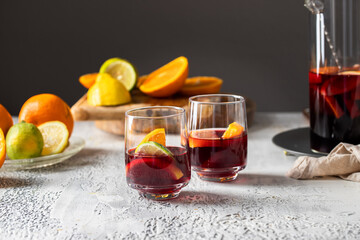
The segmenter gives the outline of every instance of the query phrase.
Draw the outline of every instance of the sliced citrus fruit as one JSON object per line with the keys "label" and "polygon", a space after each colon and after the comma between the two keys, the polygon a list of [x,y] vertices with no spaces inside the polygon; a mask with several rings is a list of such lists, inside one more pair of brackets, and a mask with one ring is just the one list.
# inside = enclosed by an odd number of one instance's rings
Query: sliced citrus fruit
{"label": "sliced citrus fruit", "polygon": [[184,95],[190,96],[202,94],[210,94],[217,93],[220,91],[223,81],[219,78],[215,77],[203,76],[197,76],[199,77],[194,77],[186,79],[184,86],[180,89],[180,93]]}
{"label": "sliced citrus fruit", "polygon": [[98,73],[91,73],[87,74],[80,76],[79,81],[85,88],[89,89],[96,81],[96,79],[98,75]]}
{"label": "sliced citrus fruit", "polygon": [[5,160],[6,156],[6,146],[5,137],[3,132],[1,128],[0,129],[0,169],[3,164]]}
{"label": "sliced citrus fruit", "polygon": [[[160,157],[155,160],[158,161],[168,161],[168,159],[172,159],[170,164],[166,164],[167,166],[166,168],[160,169],[164,171],[165,171],[171,175],[173,179],[177,180],[181,178],[183,176],[183,172],[175,165],[175,159],[173,155],[167,148],[160,144],[156,142],[149,141],[141,144],[136,148],[135,153],[141,155],[145,156],[149,156]],[[139,167],[139,165],[143,164],[145,163],[149,166],[153,164],[154,159],[137,159],[137,160],[130,162],[126,167],[126,171],[127,173],[130,169],[130,172],[135,171],[134,167],[138,166],[140,169],[144,169],[143,167]],[[149,161],[149,163],[146,163],[146,161]],[[159,163],[156,165],[160,165]],[[165,158],[162,157],[167,157]]]}
{"label": "sliced citrus fruit", "polygon": [[136,85],[138,89],[145,81],[148,77],[148,75],[143,75],[139,77],[137,81],[137,84]]}
{"label": "sliced citrus fruit", "polygon": [[221,146],[221,140],[220,136],[217,135],[216,130],[210,129],[204,129],[200,130],[195,130],[190,132],[189,137],[189,146],[190,148],[203,147],[214,147]]}
{"label": "sliced citrus fruit", "polygon": [[173,158],[173,154],[165,147],[161,144],[160,144],[156,142],[150,141],[138,145],[138,146],[135,151],[136,154],[139,154],[147,156],[167,156]]}
{"label": "sliced citrus fruit", "polygon": [[124,104],[130,102],[131,98],[130,94],[123,84],[115,79],[107,73],[102,73],[104,74],[99,74],[94,85],[88,90],[87,97],[88,104],[92,106],[110,106]]}
{"label": "sliced citrus fruit", "polygon": [[167,97],[172,95],[180,90],[183,86],[188,75],[188,62],[187,58],[183,57],[179,57],[163,66],[148,75],[147,79],[140,85],[139,89],[144,93],[150,96],[157,97]]}
{"label": "sliced citrus fruit", "polygon": [[244,127],[239,124],[235,122],[234,122],[230,124],[227,129],[222,136],[222,139],[228,139],[236,137],[241,135],[244,130]]}
{"label": "sliced citrus fruit", "polygon": [[151,141],[154,142],[158,143],[164,146],[166,145],[165,129],[163,128],[159,128],[152,131],[148,134],[145,137],[141,142],[140,144]]}
{"label": "sliced citrus fruit", "polygon": [[69,133],[67,129],[66,125],[59,121],[51,121],[42,124],[38,127],[43,137],[44,141],[44,145],[43,149],[41,153],[43,155],[48,155],[60,153],[65,149],[68,144],[68,139]]}
{"label": "sliced citrus fruit", "polygon": [[360,71],[345,71],[340,73],[338,74],[340,75],[360,75]]}
{"label": "sliced citrus fruit", "polygon": [[42,135],[38,128],[34,124],[22,122],[12,126],[9,130],[6,137],[6,152],[10,159],[21,159],[39,157],[42,151],[44,143]]}
{"label": "sliced citrus fruit", "polygon": [[124,59],[118,58],[111,58],[104,62],[101,67],[99,71],[99,73],[107,73],[111,75],[114,78],[122,83],[128,91],[132,90],[136,84],[137,79],[138,75],[136,70],[134,66],[128,61]]}
{"label": "sliced citrus fruit", "polygon": [[[158,185],[159,183],[164,184],[172,184],[174,180],[178,180],[185,175],[183,173],[173,162],[169,164],[167,162],[163,163],[168,166],[161,168],[153,168],[149,166],[154,165],[154,159],[150,158],[139,158],[141,159],[136,159],[132,161],[126,165],[126,177],[130,178],[135,179],[138,184],[151,185]],[[155,159],[158,161],[161,161],[165,159]],[[158,163],[155,165],[159,165]]]}

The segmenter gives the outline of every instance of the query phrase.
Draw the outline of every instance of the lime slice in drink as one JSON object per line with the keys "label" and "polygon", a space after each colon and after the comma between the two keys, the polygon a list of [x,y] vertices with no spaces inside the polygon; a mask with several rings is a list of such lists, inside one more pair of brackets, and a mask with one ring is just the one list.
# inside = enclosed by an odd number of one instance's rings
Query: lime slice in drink
{"label": "lime slice in drink", "polygon": [[157,142],[150,141],[141,144],[136,148],[135,153],[148,156],[167,156],[173,158],[173,154],[165,147]]}
{"label": "lime slice in drink", "polygon": [[104,62],[101,67],[99,71],[99,73],[107,73],[122,83],[128,91],[132,90],[136,84],[137,79],[138,75],[136,70],[134,66],[128,61],[123,59],[117,58],[111,58]]}

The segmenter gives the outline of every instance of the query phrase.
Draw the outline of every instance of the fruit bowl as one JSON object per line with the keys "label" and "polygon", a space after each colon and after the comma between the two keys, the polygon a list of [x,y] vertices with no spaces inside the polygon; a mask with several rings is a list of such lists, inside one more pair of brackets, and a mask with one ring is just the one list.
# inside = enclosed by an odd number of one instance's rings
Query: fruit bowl
{"label": "fruit bowl", "polygon": [[71,137],[69,141],[69,145],[62,153],[39,157],[26,159],[20,159],[12,160],[7,158],[4,163],[0,171],[8,171],[23,170],[41,168],[53,165],[62,162],[78,153],[84,148],[85,144],[85,140],[79,137]]}

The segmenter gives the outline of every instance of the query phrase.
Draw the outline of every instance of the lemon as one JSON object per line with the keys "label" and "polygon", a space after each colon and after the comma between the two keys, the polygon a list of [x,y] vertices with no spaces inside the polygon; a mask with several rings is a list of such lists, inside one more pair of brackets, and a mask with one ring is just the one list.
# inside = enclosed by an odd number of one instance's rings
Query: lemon
{"label": "lemon", "polygon": [[41,155],[48,155],[60,153],[65,149],[68,144],[68,141],[69,133],[65,124],[59,121],[51,121],[42,124],[38,127],[43,137],[44,141],[44,146]]}
{"label": "lemon", "polygon": [[87,100],[89,105],[94,106],[110,106],[124,104],[130,102],[131,98],[130,94],[121,82],[118,81],[108,74],[104,72],[103,74],[99,74],[95,82],[88,91],[87,96]]}
{"label": "lemon", "polygon": [[104,62],[101,67],[99,71],[99,73],[108,73],[117,80],[121,82],[125,87],[128,91],[132,90],[136,84],[136,83],[138,76],[137,72],[134,66],[128,61],[124,59],[118,58],[111,58]]}
{"label": "lemon", "polygon": [[42,151],[44,143],[42,135],[38,128],[34,125],[30,123],[22,122],[12,126],[9,130],[6,137],[6,146],[7,154],[10,159],[19,159],[39,157]]}

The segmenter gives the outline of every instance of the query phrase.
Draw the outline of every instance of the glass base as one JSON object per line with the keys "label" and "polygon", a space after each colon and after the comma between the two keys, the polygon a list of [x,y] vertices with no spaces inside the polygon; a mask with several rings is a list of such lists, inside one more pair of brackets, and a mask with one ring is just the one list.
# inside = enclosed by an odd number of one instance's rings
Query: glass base
{"label": "glass base", "polygon": [[183,183],[167,186],[149,186],[130,183],[128,185],[132,188],[138,190],[139,194],[144,197],[148,199],[160,201],[162,200],[166,200],[173,199],[177,197],[181,191],[181,189],[187,185],[188,185],[188,181]]}
{"label": "glass base", "polygon": [[235,180],[237,178],[239,171],[243,170],[246,166],[247,165],[243,166],[230,168],[215,168],[217,169],[212,168],[208,168],[192,167],[192,169],[196,172],[198,176],[201,180],[217,182],[227,182]]}
{"label": "glass base", "polygon": [[176,198],[179,194],[181,190],[179,190],[179,191],[168,194],[155,194],[151,193],[139,192],[140,195],[148,199],[153,200],[159,201],[164,200],[168,200]]}

